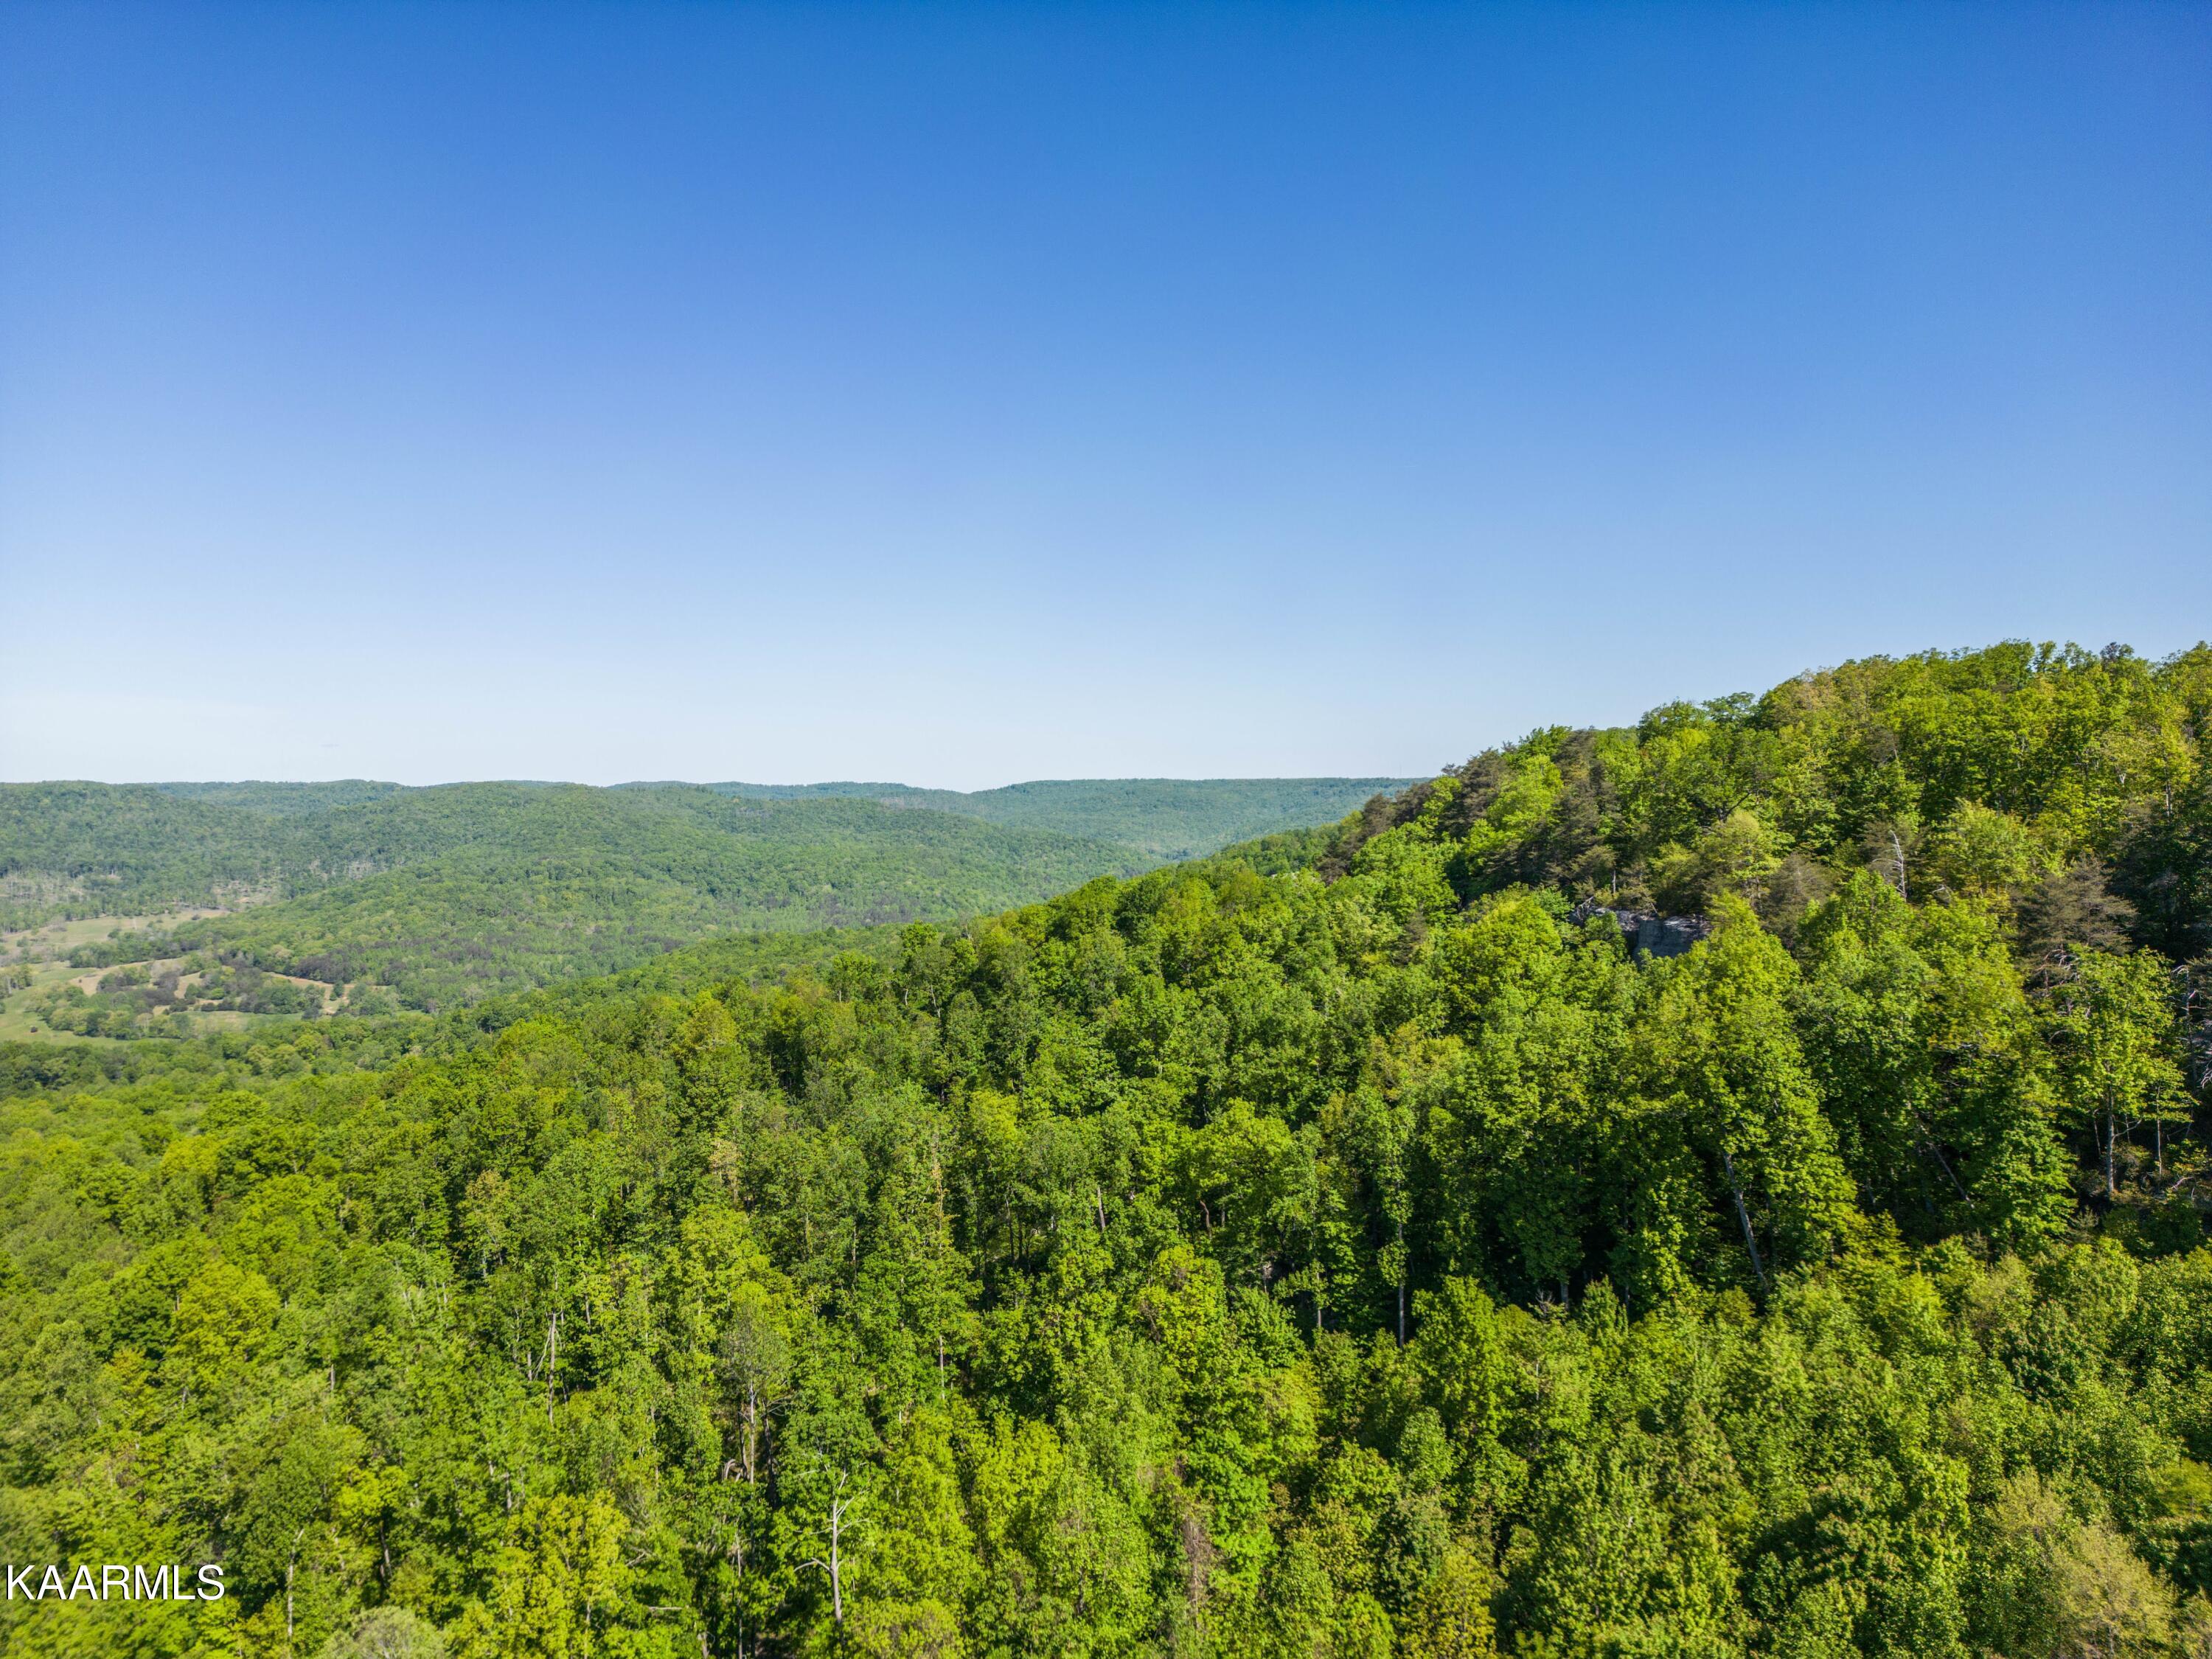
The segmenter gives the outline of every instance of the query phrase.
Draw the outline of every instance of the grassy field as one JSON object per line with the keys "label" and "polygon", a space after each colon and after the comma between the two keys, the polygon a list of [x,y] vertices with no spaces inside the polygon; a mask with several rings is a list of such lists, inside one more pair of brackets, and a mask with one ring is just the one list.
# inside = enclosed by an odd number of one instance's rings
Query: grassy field
{"label": "grassy field", "polygon": [[[150,976],[166,970],[176,972],[180,988],[189,994],[207,979],[185,957],[161,955],[179,922],[210,919],[225,913],[200,907],[185,907],[177,911],[76,918],[0,933],[0,969],[16,968],[27,971],[27,982],[11,988],[0,1006],[0,1041],[48,1041],[71,1043],[111,1040],[53,1027],[41,1016],[48,994],[71,983],[89,995],[97,995],[101,980],[118,963],[143,968]],[[280,1018],[209,1008],[193,1012],[193,1028],[199,1032],[247,1030]],[[295,985],[320,1001],[325,1012],[343,1008],[345,989],[297,976],[270,975]],[[69,959],[88,947],[101,947],[116,959],[108,966],[84,968]]]}
{"label": "grassy field", "polygon": [[33,1012],[46,993],[82,975],[66,960],[72,949],[107,939],[111,933],[143,933],[165,917],[145,916],[95,917],[49,922],[40,927],[0,933],[0,967],[21,966],[28,969],[29,983],[11,989],[0,1007],[0,1041],[32,1039],[75,1042],[89,1041],[72,1032],[52,1030]]}

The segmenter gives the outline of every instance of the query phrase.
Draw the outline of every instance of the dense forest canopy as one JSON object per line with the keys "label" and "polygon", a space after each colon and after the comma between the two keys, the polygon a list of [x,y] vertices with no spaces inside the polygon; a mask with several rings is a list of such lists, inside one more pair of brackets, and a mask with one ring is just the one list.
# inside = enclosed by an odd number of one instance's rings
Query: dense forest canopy
{"label": "dense forest canopy", "polygon": [[[0,1553],[11,1560],[223,1560],[235,1593],[198,1607],[0,1603],[10,1654],[892,1655],[1927,1656],[2050,1659],[2212,1654],[2212,1248],[2205,1246],[2212,650],[2169,659],[2010,647],[1844,665],[1753,696],[1662,708],[1630,731],[1542,731],[1360,811],[1343,824],[948,927],[921,923],[765,964],[681,950],[622,980],[502,996],[442,1018],[322,1019],[58,1060],[31,1044],[0,1054]],[[1694,921],[1680,955],[1634,951],[1624,929],[1646,913]]]}
{"label": "dense forest canopy", "polygon": [[720,866],[763,846],[786,848],[827,841],[939,842],[973,846],[1005,857],[1059,855],[1066,868],[1106,857],[1105,849],[1065,836],[993,836],[941,815],[891,815],[862,799],[741,802],[704,789],[672,787],[632,791],[561,785],[461,784],[320,801],[311,808],[273,804],[285,791],[311,795],[331,786],[234,786],[246,801],[180,795],[171,787],[52,783],[0,786],[0,872],[18,891],[21,909],[43,901],[49,912],[101,915],[173,904],[216,904],[240,896],[286,898],[470,852],[491,852],[518,866],[532,860],[617,856],[666,867],[676,880],[708,884]]}
{"label": "dense forest canopy", "polygon": [[1394,793],[1419,780],[1371,778],[1039,781],[972,793],[867,783],[839,783],[783,787],[721,782],[706,787],[744,798],[798,799],[822,795],[842,795],[971,816],[1012,826],[1057,830],[1111,842],[1139,853],[1146,864],[1202,857],[1230,844],[1305,826],[1328,823],[1380,793]]}
{"label": "dense forest canopy", "polygon": [[176,781],[154,784],[149,787],[170,796],[244,808],[258,812],[289,816],[319,813],[331,807],[383,799],[406,792],[406,787],[392,782],[354,779],[313,782],[247,781]]}
{"label": "dense forest canopy", "polygon": [[[678,781],[640,782],[616,786],[625,790],[705,788],[718,794],[750,799],[796,800],[846,799],[954,813],[1009,825],[1046,830],[1127,848],[1153,863],[1203,856],[1231,843],[1298,826],[1332,822],[1377,793],[1401,790],[1419,779],[1322,777],[1269,779],[1144,779],[1036,781],[975,792],[919,787],[896,782],[840,781],[796,785],[766,785],[737,781],[692,785]],[[349,780],[325,782],[169,782],[149,786],[167,794],[283,815],[304,814],[416,792],[395,783]]]}

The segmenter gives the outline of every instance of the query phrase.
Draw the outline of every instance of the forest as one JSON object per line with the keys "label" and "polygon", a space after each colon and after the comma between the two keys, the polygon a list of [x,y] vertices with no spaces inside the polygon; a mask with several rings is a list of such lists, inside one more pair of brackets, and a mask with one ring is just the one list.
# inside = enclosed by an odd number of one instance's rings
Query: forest
{"label": "forest", "polygon": [[1350,807],[1421,781],[1414,778],[1042,780],[971,793],[893,785],[849,783],[783,787],[722,783],[703,786],[714,792],[749,799],[806,799],[833,795],[872,799],[887,805],[951,812],[1012,827],[1056,830],[1128,847],[1149,864],[1200,858],[1231,843],[1336,820]]}
{"label": "forest", "polygon": [[230,1592],[211,1603],[0,1601],[0,1644],[11,1656],[1087,1656],[2212,1659],[2212,647],[2166,658],[2014,644],[1851,663],[1610,730],[1543,728],[1342,818],[974,918],[685,945],[610,976],[520,986],[416,1012],[283,1020],[166,1041],[0,1044],[0,1556],[10,1562],[222,1562]]}
{"label": "forest", "polygon": [[[146,982],[232,968],[318,981],[343,993],[349,1011],[435,1010],[567,977],[614,972],[713,933],[810,930],[969,916],[1051,896],[1098,874],[1131,875],[1158,863],[1208,854],[1242,836],[1330,822],[1395,781],[1385,778],[1033,783],[973,796],[876,784],[760,792],[751,786],[474,784],[413,789],[373,782],[0,786],[0,928],[23,930],[76,917],[162,914],[162,926],[76,945],[67,955],[78,969],[139,967]],[[166,1000],[94,987],[44,987],[40,1024],[49,1031],[172,1036],[190,1034],[191,1012],[259,1006],[289,994]],[[323,994],[297,987],[298,1012]]]}

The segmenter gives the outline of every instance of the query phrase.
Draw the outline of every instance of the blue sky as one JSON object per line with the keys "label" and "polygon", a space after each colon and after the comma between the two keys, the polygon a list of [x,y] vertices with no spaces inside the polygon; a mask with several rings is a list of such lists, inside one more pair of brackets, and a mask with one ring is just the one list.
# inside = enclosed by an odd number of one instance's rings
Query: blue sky
{"label": "blue sky", "polygon": [[1752,688],[1848,656],[2027,636],[2172,651],[2212,632],[2212,7],[1358,6],[55,5],[18,0],[0,27],[0,776],[874,779],[972,787],[1038,776],[1420,773],[1543,722],[1619,722],[1662,700]]}

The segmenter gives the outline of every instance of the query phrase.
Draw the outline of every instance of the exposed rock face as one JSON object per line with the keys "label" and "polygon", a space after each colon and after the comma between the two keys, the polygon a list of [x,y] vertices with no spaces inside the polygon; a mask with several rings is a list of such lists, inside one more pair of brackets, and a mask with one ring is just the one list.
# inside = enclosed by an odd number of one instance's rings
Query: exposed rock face
{"label": "exposed rock face", "polygon": [[1634,952],[1654,957],[1681,956],[1712,930],[1708,920],[1696,916],[1667,917],[1653,913],[1608,908],[1589,899],[1571,910],[1569,919],[1578,926],[1601,915],[1613,918]]}

